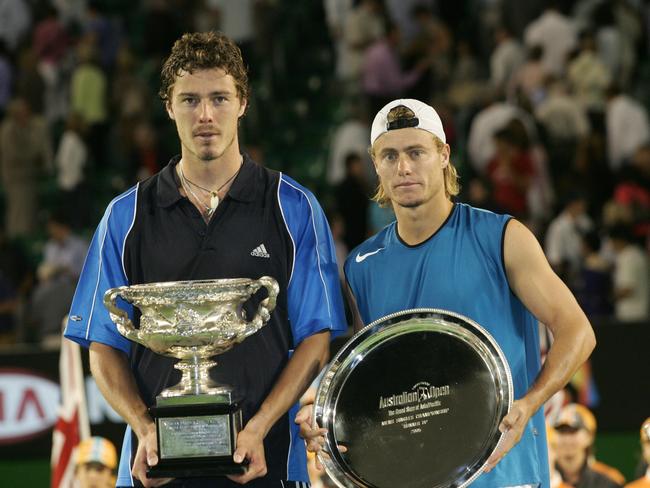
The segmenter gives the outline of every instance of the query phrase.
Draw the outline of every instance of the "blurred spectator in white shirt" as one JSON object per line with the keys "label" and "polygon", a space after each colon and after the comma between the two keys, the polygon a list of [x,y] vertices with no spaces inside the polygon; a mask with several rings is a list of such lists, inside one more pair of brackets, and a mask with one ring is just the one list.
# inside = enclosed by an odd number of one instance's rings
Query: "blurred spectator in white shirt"
{"label": "blurred spectator in white shirt", "polygon": [[625,322],[642,322],[650,319],[650,270],[647,255],[640,246],[633,242],[630,228],[626,226],[616,226],[610,229],[609,235],[615,254],[614,288],[615,298],[615,313],[617,320]]}
{"label": "blurred spectator in white shirt", "polygon": [[88,1],[86,0],[51,0],[51,4],[56,7],[59,13],[61,20],[67,24],[77,23],[81,24],[84,19]]}
{"label": "blurred spectator in white shirt", "polygon": [[31,26],[32,21],[32,17],[28,2],[24,0],[0,0],[0,36],[0,40],[5,40],[8,50],[14,51],[27,33]]}
{"label": "blurred spectator in white shirt", "polygon": [[496,45],[490,58],[490,75],[492,86],[501,92],[505,92],[506,88],[514,75],[523,62],[525,57],[523,49],[519,42],[512,35],[508,28],[500,26],[496,29],[494,37]]}
{"label": "blurred spectator in white shirt", "polygon": [[565,140],[569,139],[575,141],[587,135],[589,131],[589,122],[586,114],[582,106],[569,93],[565,82],[556,79],[548,81],[546,91],[547,95],[544,101],[538,105],[535,111],[535,117],[544,127],[548,136],[553,140]]}
{"label": "blurred spectator in white shirt", "polygon": [[340,39],[343,31],[344,22],[346,17],[354,7],[354,0],[323,0],[323,6],[325,13],[325,18],[327,26],[333,39]]}
{"label": "blurred spectator in white shirt", "polygon": [[600,59],[595,50],[595,41],[592,33],[587,32],[582,34],[581,39],[581,49],[577,56],[570,62],[568,70],[568,78],[574,94],[577,99],[588,112],[601,113],[605,111],[606,91],[611,82],[611,75],[609,70],[605,64]]}
{"label": "blurred spectator in white shirt", "polygon": [[616,79],[621,86],[626,86],[635,64],[635,59],[634,44],[628,37],[624,35],[616,21],[615,12],[616,7],[611,2],[602,2],[596,9],[594,13],[594,19],[596,31],[596,41],[597,53],[604,64],[608,67],[613,79]]}
{"label": "blurred spectator in white shirt", "polygon": [[593,229],[593,224],[587,213],[587,203],[584,197],[579,194],[569,195],[562,211],[549,225],[544,246],[547,259],[558,275],[571,287],[581,267],[582,261],[582,235]]}
{"label": "blurred spectator in white shirt", "polygon": [[543,62],[549,73],[560,76],[564,73],[568,55],[576,46],[577,34],[574,23],[559,11],[556,1],[550,1],[545,11],[527,27],[524,33],[525,44],[530,47],[538,45],[542,46],[544,50]]}
{"label": "blurred spectator in white shirt", "polygon": [[247,47],[253,41],[255,32],[253,22],[253,9],[255,0],[239,0],[235,1],[229,0],[206,0],[206,5],[210,8],[218,11],[220,20],[219,25],[220,30],[239,45],[243,43]]}
{"label": "blurred spectator in white shirt", "polygon": [[638,148],[650,141],[650,126],[647,112],[644,106],[636,100],[624,94],[616,87],[611,87],[607,93],[606,123],[608,156],[610,167],[614,172],[618,171],[623,165],[635,152]]}
{"label": "blurred spectator in white shirt", "polygon": [[336,57],[336,73],[340,75],[341,71],[341,53],[343,49],[343,34],[346,18],[352,10],[354,4],[353,0],[324,0],[323,5],[325,12],[325,20],[333,43],[335,47]]}
{"label": "blurred spectator in white shirt", "polygon": [[342,48],[340,54],[338,76],[347,84],[346,88],[349,94],[358,94],[360,85],[359,84],[365,52],[368,47],[384,35],[384,18],[381,3],[377,0],[361,0],[358,6],[349,13],[345,20],[342,36]]}
{"label": "blurred spectator in white shirt", "polygon": [[83,171],[87,161],[87,149],[81,134],[81,127],[82,125],[80,117],[74,113],[71,113],[68,118],[65,130],[60,141],[55,158],[55,165],[57,173],[57,181],[59,188],[65,192],[70,192],[75,190],[81,183],[84,177]]}
{"label": "blurred spectator in white shirt", "polygon": [[88,151],[84,137],[82,120],[76,113],[72,112],[68,116],[65,130],[61,137],[55,157],[55,167],[57,183],[60,190],[60,204],[68,213],[70,223],[77,227],[81,228],[89,223],[90,211],[92,207],[91,197],[85,184],[85,171],[88,159]]}
{"label": "blurred spectator in white shirt", "polygon": [[345,176],[345,159],[348,154],[355,153],[361,155],[365,163],[366,173],[368,177],[368,181],[373,181],[371,177],[375,174],[374,168],[367,151],[370,134],[370,128],[364,111],[361,107],[359,103],[348,105],[347,110],[349,114],[345,121],[337,127],[332,138],[329,150],[329,157],[327,171],[327,182],[331,185],[335,185],[341,182]]}

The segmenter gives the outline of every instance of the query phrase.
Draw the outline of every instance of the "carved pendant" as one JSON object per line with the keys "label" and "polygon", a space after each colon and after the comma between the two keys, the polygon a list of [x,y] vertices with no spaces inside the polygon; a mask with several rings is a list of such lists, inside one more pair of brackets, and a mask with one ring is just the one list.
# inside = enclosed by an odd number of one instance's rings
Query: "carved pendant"
{"label": "carved pendant", "polygon": [[217,193],[211,193],[210,204],[210,213],[213,213],[216,209],[220,202],[219,197]]}

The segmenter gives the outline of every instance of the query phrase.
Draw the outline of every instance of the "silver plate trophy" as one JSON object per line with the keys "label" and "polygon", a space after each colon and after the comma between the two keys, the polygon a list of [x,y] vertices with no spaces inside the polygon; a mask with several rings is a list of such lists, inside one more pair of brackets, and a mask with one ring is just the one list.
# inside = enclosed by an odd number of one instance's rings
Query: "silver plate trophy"
{"label": "silver plate trophy", "polygon": [[319,456],[331,478],[342,488],[430,488],[465,487],[481,474],[487,460],[500,441],[499,424],[511,406],[513,391],[511,374],[506,358],[496,342],[484,328],[462,315],[440,309],[413,309],[393,314],[373,322],[353,336],[331,361],[318,388],[314,410],[314,422],[328,430],[325,445]]}
{"label": "silver plate trophy", "polygon": [[[162,355],[180,359],[174,366],[183,373],[180,383],[164,390],[156,398],[156,404],[149,409],[157,428],[159,463],[148,470],[147,477],[171,477],[208,476],[241,473],[246,470],[245,464],[235,464],[232,458],[236,445],[236,437],[242,426],[242,416],[240,402],[231,386],[218,384],[209,377],[209,369],[218,364],[211,358],[228,350],[259,330],[268,321],[276,303],[279,287],[273,278],[264,276],[258,279],[226,279],[153,283],[119,287],[108,290],[104,296],[104,302],[120,334]],[[262,300],[254,317],[249,322],[244,318],[243,304],[262,287],[267,289],[268,297]],[[116,304],[119,297],[134,305],[141,313],[139,329],[135,328],[127,313]]]}

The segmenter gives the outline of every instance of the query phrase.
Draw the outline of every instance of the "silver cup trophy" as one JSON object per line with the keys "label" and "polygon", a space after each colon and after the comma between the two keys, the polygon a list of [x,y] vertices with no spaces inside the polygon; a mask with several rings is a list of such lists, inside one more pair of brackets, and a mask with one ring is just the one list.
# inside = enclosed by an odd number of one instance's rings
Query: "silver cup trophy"
{"label": "silver cup trophy", "polygon": [[[148,470],[147,477],[171,477],[210,476],[243,473],[247,465],[234,463],[232,456],[236,447],[237,434],[242,428],[241,400],[232,386],[219,384],[210,378],[209,370],[218,363],[211,358],[228,350],[259,330],[268,321],[276,303],[279,287],[273,278],[265,276],[255,280],[242,278],[142,284],[109,289],[104,296],[104,302],[121,335],[162,355],[179,359],[174,367],[182,372],[182,377],[179,383],[162,391],[156,398],[155,406],[149,408],[157,430],[159,463]],[[246,320],[243,304],[262,287],[267,289],[268,297],[261,302],[255,315],[250,321]],[[134,305],[141,313],[139,329],[135,328],[126,311],[116,305],[118,297]]]}

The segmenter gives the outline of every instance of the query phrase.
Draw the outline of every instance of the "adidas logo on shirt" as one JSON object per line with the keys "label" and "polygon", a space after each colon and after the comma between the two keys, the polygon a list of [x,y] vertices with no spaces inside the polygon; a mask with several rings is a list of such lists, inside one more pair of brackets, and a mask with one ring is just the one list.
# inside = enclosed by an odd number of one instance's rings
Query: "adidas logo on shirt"
{"label": "adidas logo on shirt", "polygon": [[251,256],[265,258],[270,258],[270,254],[267,251],[264,245],[265,244],[261,244],[255,248],[250,254]]}

